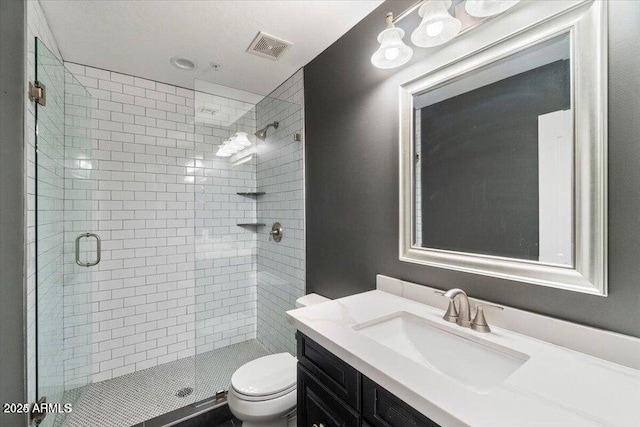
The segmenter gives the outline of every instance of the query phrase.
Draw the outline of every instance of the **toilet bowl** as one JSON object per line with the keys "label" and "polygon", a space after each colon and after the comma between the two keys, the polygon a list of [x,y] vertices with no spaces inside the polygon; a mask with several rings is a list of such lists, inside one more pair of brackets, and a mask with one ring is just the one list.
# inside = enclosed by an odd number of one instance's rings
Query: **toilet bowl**
{"label": "toilet bowl", "polygon": [[296,359],[288,353],[280,353],[256,359],[242,366],[233,374],[227,398],[229,407],[234,416],[243,422],[243,427],[286,427],[289,419],[295,416],[296,402]]}
{"label": "toilet bowl", "polygon": [[[229,408],[235,417],[243,422],[242,427],[296,427],[297,379],[296,369],[297,359],[288,353],[279,353],[256,359],[243,365],[233,374],[227,397]],[[296,302],[296,307],[303,307],[328,301],[325,297],[313,294],[300,297]]]}

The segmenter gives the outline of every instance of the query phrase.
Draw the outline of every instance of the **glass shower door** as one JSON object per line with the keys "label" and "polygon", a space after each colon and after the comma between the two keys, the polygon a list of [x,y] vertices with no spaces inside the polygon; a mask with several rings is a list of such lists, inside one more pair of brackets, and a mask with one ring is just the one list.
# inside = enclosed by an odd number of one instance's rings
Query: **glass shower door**
{"label": "glass shower door", "polygon": [[[99,257],[96,237],[87,234],[93,227],[91,211],[91,196],[93,185],[91,178],[91,98],[85,88],[67,71],[62,63],[40,40],[36,39],[35,79],[45,87],[45,101],[36,103],[35,166],[36,269],[34,329],[36,338],[35,353],[37,399],[45,398],[47,403],[75,403],[81,394],[82,387],[89,382],[91,363],[91,267]],[[41,425],[64,425],[68,413],[48,413]]]}
{"label": "glass shower door", "polygon": [[[304,294],[304,202],[302,126],[302,109],[299,103],[288,101],[292,91],[284,84],[277,93],[284,99],[259,96],[253,99],[245,94],[235,94],[244,99],[234,99],[223,96],[205,82],[195,81],[195,157],[198,170],[195,179],[195,240],[196,400],[209,398],[219,391],[228,389],[234,372],[248,362],[273,353],[288,352],[295,356],[295,330],[286,320],[286,311],[295,308],[295,300]],[[285,231],[281,240],[270,239],[272,224],[280,222]],[[297,77],[301,88],[301,73]]]}
{"label": "glass shower door", "polygon": [[[255,103],[229,98],[206,90],[208,84],[195,81],[195,157],[198,168],[195,178],[195,266],[196,272],[195,297],[196,369],[196,401],[211,399],[217,392],[228,389],[232,374],[243,364],[270,353],[256,340],[256,235],[267,231],[256,216],[257,193],[256,184],[256,159],[258,155],[255,142],[256,120]],[[245,142],[238,147],[233,155],[220,153],[220,147],[240,136]]]}

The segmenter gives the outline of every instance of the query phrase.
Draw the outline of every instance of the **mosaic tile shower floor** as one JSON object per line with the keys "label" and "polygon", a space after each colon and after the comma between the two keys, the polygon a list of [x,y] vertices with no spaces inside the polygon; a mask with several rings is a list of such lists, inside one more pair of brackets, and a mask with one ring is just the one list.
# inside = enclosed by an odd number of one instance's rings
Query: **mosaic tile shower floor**
{"label": "mosaic tile shower floor", "polygon": [[[227,389],[233,372],[242,365],[257,358],[270,354],[268,350],[256,340],[250,340],[188,358],[182,359],[94,384],[67,392],[64,401],[74,402],[73,412],[64,419],[60,418],[55,421],[55,426],[76,427],[128,427],[182,407],[213,396],[217,390]],[[194,392],[184,397],[178,397],[175,393],[186,387],[191,387]]]}

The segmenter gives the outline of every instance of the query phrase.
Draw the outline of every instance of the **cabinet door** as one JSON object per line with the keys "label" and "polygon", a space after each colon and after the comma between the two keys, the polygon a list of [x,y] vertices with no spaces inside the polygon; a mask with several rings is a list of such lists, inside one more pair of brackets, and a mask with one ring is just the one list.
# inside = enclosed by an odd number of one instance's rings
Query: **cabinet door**
{"label": "cabinet door", "polygon": [[297,388],[298,392],[297,423],[298,427],[360,427],[360,421],[359,415],[341,401],[323,385],[299,363],[297,376],[298,380]]}
{"label": "cabinet door", "polygon": [[341,400],[345,402],[358,412],[360,411],[360,375],[358,371],[318,344],[298,331],[297,336],[297,354],[298,360],[304,367],[309,372],[325,386],[338,396]]}
{"label": "cabinet door", "polygon": [[377,427],[440,427],[435,423],[413,408],[378,385],[366,377],[362,376],[363,389],[362,410],[362,415],[370,425]]}

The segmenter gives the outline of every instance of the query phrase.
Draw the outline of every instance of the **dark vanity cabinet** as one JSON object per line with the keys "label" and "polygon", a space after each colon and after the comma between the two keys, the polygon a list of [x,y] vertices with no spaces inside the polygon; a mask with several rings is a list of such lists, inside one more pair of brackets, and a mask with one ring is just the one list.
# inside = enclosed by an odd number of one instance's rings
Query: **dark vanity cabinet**
{"label": "dark vanity cabinet", "polygon": [[361,426],[380,427],[438,427],[438,425],[368,378],[327,350],[301,333],[297,331],[297,356],[298,360],[297,383],[297,419],[298,427],[357,427]]}

